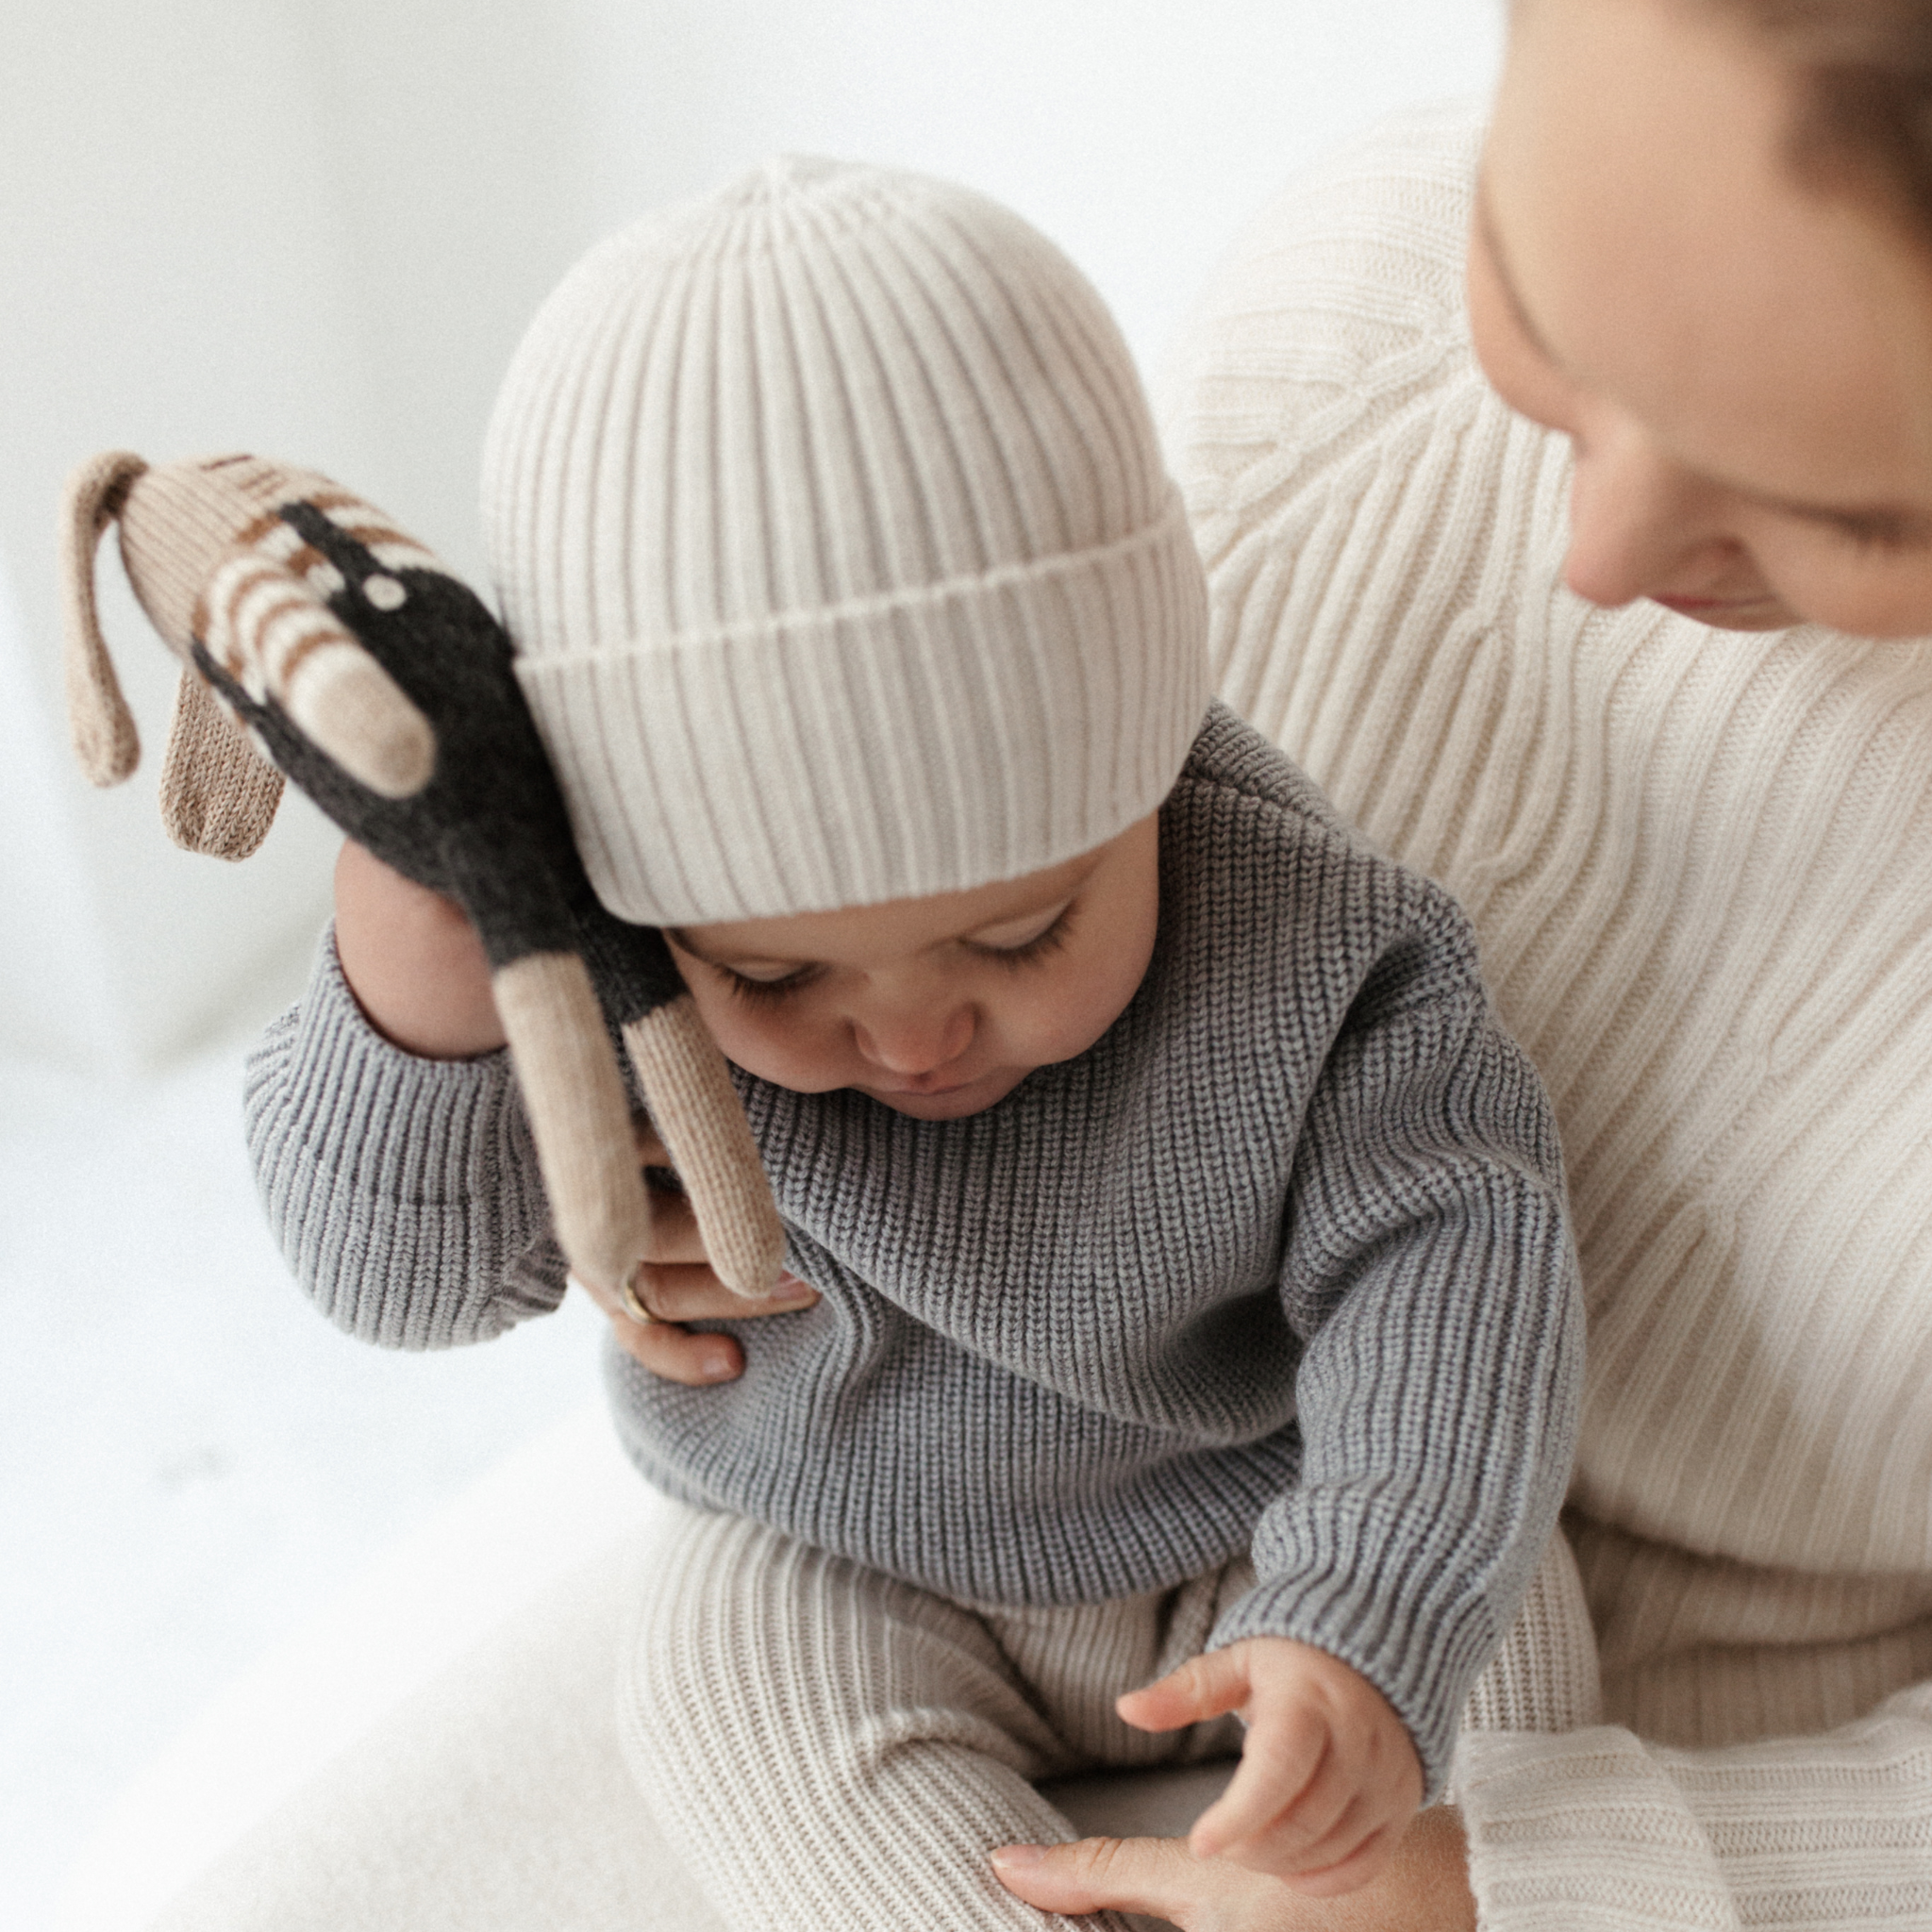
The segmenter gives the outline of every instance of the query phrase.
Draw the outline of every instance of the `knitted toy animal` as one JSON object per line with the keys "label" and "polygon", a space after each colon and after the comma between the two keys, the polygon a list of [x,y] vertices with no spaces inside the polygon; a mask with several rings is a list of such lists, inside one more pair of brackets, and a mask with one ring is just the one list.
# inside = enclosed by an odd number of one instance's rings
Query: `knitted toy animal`
{"label": "knitted toy animal", "polygon": [[625,1093],[606,1024],[621,1035],[650,1112],[687,1191],[714,1268],[741,1295],[769,1292],[782,1262],[782,1231],[723,1058],[700,1024],[658,929],[621,922],[598,903],[577,855],[562,796],[513,672],[511,641],[478,597],[377,510],[318,475],[242,455],[153,468],[132,454],[107,453],[69,479],[63,523],[69,708],[78,759],[94,784],[119,783],[138,761],[138,737],[101,635],[92,594],[95,548],[108,521],[118,521],[122,555],[137,599],[184,667],[162,779],[163,821],[178,844],[232,858],[247,857],[267,834],[286,774],[349,835],[395,870],[459,903],[481,934],[561,1247],[578,1276],[614,1291],[629,1282],[649,1241],[649,1196],[638,1168]]}

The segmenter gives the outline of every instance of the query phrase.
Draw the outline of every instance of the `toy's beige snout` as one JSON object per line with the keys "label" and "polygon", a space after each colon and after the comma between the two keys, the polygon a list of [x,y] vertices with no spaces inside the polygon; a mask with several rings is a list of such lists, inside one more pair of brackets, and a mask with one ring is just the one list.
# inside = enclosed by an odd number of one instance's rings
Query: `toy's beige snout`
{"label": "toy's beige snout", "polygon": [[127,576],[144,613],[184,666],[162,784],[162,816],[177,843],[234,859],[247,856],[267,833],[283,782],[211,693],[192,657],[197,643],[258,703],[275,699],[296,725],[352,776],[385,797],[408,797],[426,783],[435,763],[435,735],[426,719],[326,605],[341,577],[277,513],[280,505],[299,497],[317,502],[354,534],[359,527],[409,554],[382,560],[434,562],[373,511],[322,477],[243,456],[149,467],[140,457],[114,451],[82,465],[68,482],[62,524],[69,708],[76,755],[91,780],[105,786],[125,779],[139,759],[139,737],[101,634],[94,596],[94,553],[107,524],[116,521]]}

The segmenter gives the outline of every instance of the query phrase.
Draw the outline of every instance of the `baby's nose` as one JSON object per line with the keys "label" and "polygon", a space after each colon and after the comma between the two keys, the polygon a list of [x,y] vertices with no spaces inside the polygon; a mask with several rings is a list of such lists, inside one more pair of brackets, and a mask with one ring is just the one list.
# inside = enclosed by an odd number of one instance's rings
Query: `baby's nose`
{"label": "baby's nose", "polygon": [[870,1062],[900,1077],[911,1077],[937,1070],[962,1055],[971,1041],[974,1024],[970,1007],[938,1008],[910,1005],[897,1010],[874,1011],[853,1019],[854,1037],[859,1053]]}

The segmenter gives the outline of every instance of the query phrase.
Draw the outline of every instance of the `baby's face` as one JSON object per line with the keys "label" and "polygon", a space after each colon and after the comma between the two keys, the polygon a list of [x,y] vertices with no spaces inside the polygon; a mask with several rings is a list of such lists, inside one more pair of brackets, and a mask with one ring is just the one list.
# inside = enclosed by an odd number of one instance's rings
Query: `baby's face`
{"label": "baby's face", "polygon": [[1097,1041],[1132,999],[1151,958],[1158,912],[1158,820],[1151,814],[1101,847],[1043,872],[968,891],[819,913],[698,925],[668,933],[675,958],[709,1029],[725,1055],[746,1071],[791,1090],[811,1093],[853,1087],[898,1111],[927,1121],[964,1118],[996,1103],[1037,1067],[1074,1058]]}

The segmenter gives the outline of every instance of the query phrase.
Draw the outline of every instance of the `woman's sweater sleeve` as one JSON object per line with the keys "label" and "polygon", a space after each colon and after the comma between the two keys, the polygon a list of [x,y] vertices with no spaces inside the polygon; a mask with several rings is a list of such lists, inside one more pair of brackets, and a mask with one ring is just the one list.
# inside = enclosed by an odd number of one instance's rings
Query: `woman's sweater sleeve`
{"label": "woman's sweater sleeve", "polygon": [[1463,1815],[1481,1932],[1674,1932],[1771,1924],[1802,1932],[1932,1924],[1932,1684],[1900,1691],[1865,1718],[1830,1732],[1701,1751],[1666,1748],[1601,1720],[1597,1651],[1577,1568],[1562,1534],[1554,1539],[1521,1616],[1467,1709],[1449,1794]]}
{"label": "woman's sweater sleeve", "polygon": [[331,931],[325,936],[305,998],[271,1026],[247,1064],[244,1125],[258,1186],[273,1231],[302,1288],[334,1323],[360,1339],[401,1349],[441,1347],[485,1340],[559,1303],[564,1291],[564,1262],[553,1240],[534,1149],[506,1051],[457,1061],[420,1058],[385,1041],[363,1016],[341,972]]}
{"label": "woman's sweater sleeve", "polygon": [[1702,1751],[1670,1750],[1612,1725],[1545,1735],[1508,1730],[1466,1732],[1458,1757],[1455,1791],[1469,1835],[1472,1881],[1485,1932],[1687,1932],[1690,1929],[1774,1925],[1794,1932],[1832,1932],[1932,1924],[1932,1684],[1898,1692],[1867,1717],[1825,1734]]}

